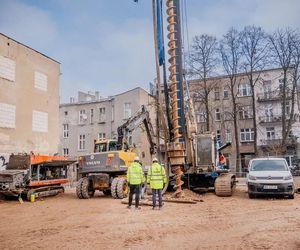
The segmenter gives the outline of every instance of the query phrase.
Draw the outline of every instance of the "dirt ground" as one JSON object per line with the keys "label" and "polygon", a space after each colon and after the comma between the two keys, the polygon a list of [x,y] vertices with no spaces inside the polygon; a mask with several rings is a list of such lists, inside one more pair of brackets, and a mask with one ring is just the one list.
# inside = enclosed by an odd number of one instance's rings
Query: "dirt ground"
{"label": "dirt ground", "polygon": [[300,194],[296,194],[294,200],[275,198],[262,198],[250,200],[247,195],[245,186],[239,185],[234,195],[228,198],[217,197],[212,193],[207,193],[200,198],[204,201],[196,204],[183,204],[165,203],[163,210],[151,210],[151,207],[143,206],[141,210],[129,209],[118,200],[103,196],[98,191],[94,198],[87,200],[78,200],[74,190],[67,190],[65,194],[59,196],[47,198],[34,203],[26,202],[21,204],[17,201],[0,201],[0,249],[138,249],[300,249]]}

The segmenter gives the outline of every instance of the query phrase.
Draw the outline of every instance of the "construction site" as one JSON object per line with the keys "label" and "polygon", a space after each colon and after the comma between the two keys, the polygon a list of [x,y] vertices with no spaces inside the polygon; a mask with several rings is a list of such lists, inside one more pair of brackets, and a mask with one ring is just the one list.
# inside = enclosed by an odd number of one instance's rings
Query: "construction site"
{"label": "construction site", "polygon": [[196,204],[165,203],[162,211],[153,211],[150,206],[144,206],[138,211],[126,209],[126,205],[117,200],[105,196],[97,192],[93,199],[83,200],[78,200],[74,190],[68,190],[62,195],[37,201],[33,203],[26,202],[22,205],[17,202],[5,201],[0,201],[1,211],[1,249],[52,249],[56,248],[65,249],[193,249],[300,249],[300,241],[298,236],[300,229],[300,194],[296,195],[295,200],[290,200],[274,198],[265,198],[250,200],[247,195],[245,185],[238,185],[235,194],[231,197],[220,198],[211,193],[197,196],[199,200]]}
{"label": "construction site", "polygon": [[[295,30],[278,31],[272,35],[263,34],[260,27],[247,26],[239,33],[232,28],[220,41],[209,35],[195,37],[191,52],[186,53],[188,37],[187,26],[187,2],[183,0],[154,0],[146,6],[152,8],[155,80],[150,85],[150,93],[139,87],[103,98],[98,92],[78,92],[78,101],[71,97],[69,103],[59,103],[59,78],[61,74],[59,62],[5,35],[0,32],[0,164],[0,249],[7,249],[296,249],[300,249],[300,143],[299,87],[300,57],[300,34]],[[275,38],[282,42],[282,36],[289,40],[290,62],[286,65],[280,65],[282,55],[278,51],[284,47],[283,43],[276,44]],[[264,57],[277,58],[278,64],[256,67],[265,63],[261,61]],[[213,75],[211,69],[222,66],[225,75]],[[137,0],[132,2],[137,8],[142,4]],[[248,54],[249,42],[253,51]],[[220,54],[218,59],[213,52]]]}

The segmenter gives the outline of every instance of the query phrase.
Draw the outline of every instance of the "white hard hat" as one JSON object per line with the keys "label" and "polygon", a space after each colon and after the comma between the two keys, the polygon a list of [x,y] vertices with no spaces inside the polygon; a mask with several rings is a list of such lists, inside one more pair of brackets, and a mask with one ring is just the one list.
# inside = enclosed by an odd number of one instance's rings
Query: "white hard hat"
{"label": "white hard hat", "polygon": [[158,162],[158,160],[155,156],[152,161],[152,162],[156,162],[154,161]]}
{"label": "white hard hat", "polygon": [[138,156],[135,156],[134,161],[140,161],[140,160]]}

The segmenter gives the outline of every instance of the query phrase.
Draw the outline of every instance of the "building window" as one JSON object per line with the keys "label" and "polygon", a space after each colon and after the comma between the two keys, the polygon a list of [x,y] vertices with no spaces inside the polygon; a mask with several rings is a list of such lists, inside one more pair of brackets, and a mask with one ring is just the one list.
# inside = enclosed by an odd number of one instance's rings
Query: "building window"
{"label": "building window", "polygon": [[198,112],[196,115],[196,119],[197,123],[205,122],[206,120],[206,116],[204,112]]}
{"label": "building window", "polygon": [[239,85],[238,90],[238,96],[251,96],[252,94],[251,88],[249,84],[247,83],[243,83]]}
{"label": "building window", "polygon": [[215,87],[214,90],[215,100],[219,100],[220,98],[220,88],[219,87]]}
{"label": "building window", "polygon": [[230,129],[226,129],[226,142],[232,142],[232,138],[231,131]]}
{"label": "building window", "polygon": [[106,138],[106,134],[104,133],[99,133],[98,136],[98,140],[105,139]]}
{"label": "building window", "polygon": [[221,119],[221,114],[219,109],[216,109],[215,112],[216,121],[220,121]]}
{"label": "building window", "polygon": [[38,111],[33,110],[32,113],[32,131],[38,132],[42,132],[47,133],[48,131],[48,113],[44,112]]}
{"label": "building window", "polygon": [[272,122],[273,120],[273,108],[272,104],[266,104],[264,107],[265,114],[266,118],[265,121],[268,122]]}
{"label": "building window", "polygon": [[69,125],[67,124],[63,124],[63,138],[68,138],[69,136]]}
{"label": "building window", "polygon": [[79,135],[78,140],[78,150],[85,150],[85,142],[86,138],[84,134],[83,135]]}
{"label": "building window", "polygon": [[69,154],[69,149],[67,148],[63,148],[63,154],[64,156],[68,156]]}
{"label": "building window", "polygon": [[246,129],[241,129],[240,132],[241,142],[253,141],[254,139],[254,129],[252,128],[244,128]]}
{"label": "building window", "polygon": [[221,141],[221,130],[217,130],[216,133],[216,139],[219,141]]}
{"label": "building window", "polygon": [[103,107],[101,108],[99,108],[99,122],[105,122],[105,108]]}
{"label": "building window", "polygon": [[94,110],[92,109],[90,109],[90,123],[92,124],[94,121]]}
{"label": "building window", "polygon": [[16,65],[15,61],[12,60],[6,57],[2,56],[0,56],[0,77],[8,80],[14,82],[15,80],[15,69]]}
{"label": "building window", "polygon": [[290,102],[288,101],[286,101],[285,108],[286,115],[290,115],[291,111],[291,109]]}
{"label": "building window", "polygon": [[117,133],[114,131],[112,131],[111,134],[111,138],[113,139],[117,139]]}
{"label": "building window", "polygon": [[35,88],[43,91],[47,91],[48,79],[47,75],[44,74],[39,72],[35,72],[34,75],[34,86]]}
{"label": "building window", "polygon": [[0,127],[7,128],[16,128],[16,106],[4,103],[0,103]]}
{"label": "building window", "polygon": [[273,127],[267,127],[266,129],[267,139],[270,140],[275,139],[275,128]]}
{"label": "building window", "polygon": [[223,95],[224,99],[228,99],[229,97],[229,86],[225,86],[224,88]]}
{"label": "building window", "polygon": [[241,106],[243,107],[239,107],[239,117],[242,121],[244,119],[249,119],[253,118],[253,116],[252,107],[250,106]]}
{"label": "building window", "polygon": [[131,103],[125,103],[124,106],[124,119],[127,119],[131,117]]}
{"label": "building window", "polygon": [[87,119],[87,117],[85,111],[86,110],[80,110],[79,113],[79,124],[84,124]]}
{"label": "building window", "polygon": [[271,82],[269,79],[268,81],[264,81],[263,84],[264,98],[271,98],[272,92]]}

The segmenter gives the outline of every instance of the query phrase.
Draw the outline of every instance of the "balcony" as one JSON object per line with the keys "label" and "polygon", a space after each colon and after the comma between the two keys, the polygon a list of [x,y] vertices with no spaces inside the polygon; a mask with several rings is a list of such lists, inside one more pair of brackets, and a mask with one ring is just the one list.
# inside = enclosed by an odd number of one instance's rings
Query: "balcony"
{"label": "balcony", "polygon": [[260,124],[267,123],[273,123],[280,122],[282,121],[282,117],[280,116],[260,116],[259,118],[259,122]]}
{"label": "balcony", "polygon": [[[276,101],[282,100],[282,95],[283,95],[282,91],[278,90],[274,91],[271,91],[258,94],[257,95],[257,99],[259,102],[263,102]],[[287,91],[286,94],[286,100],[290,100],[292,96],[292,95],[291,91]]]}
{"label": "balcony", "polygon": [[[264,124],[269,125],[271,123],[281,123],[282,121],[282,116],[280,115],[275,115],[271,116],[260,116],[259,118],[259,122],[261,125]],[[299,120],[299,114],[294,114],[292,118],[292,122],[295,122]],[[284,120],[289,121],[290,117],[290,115],[288,114],[286,114],[286,119]]]}

